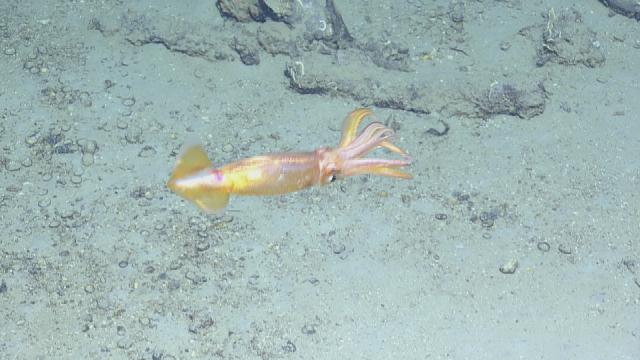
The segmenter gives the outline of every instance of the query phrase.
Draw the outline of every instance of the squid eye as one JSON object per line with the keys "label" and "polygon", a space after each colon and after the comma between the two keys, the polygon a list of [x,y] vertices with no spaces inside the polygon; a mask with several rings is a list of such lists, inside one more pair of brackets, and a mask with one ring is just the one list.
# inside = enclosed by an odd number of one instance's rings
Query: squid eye
{"label": "squid eye", "polygon": [[331,183],[337,180],[337,178],[335,174],[331,174],[328,179],[328,182]]}

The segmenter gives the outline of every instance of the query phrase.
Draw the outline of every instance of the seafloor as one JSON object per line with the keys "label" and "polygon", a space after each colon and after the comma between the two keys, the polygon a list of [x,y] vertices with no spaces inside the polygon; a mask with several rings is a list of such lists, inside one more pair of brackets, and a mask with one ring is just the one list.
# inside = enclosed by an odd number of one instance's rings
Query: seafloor
{"label": "seafloor", "polygon": [[[640,359],[640,76],[640,26],[633,14],[597,1],[333,1],[329,0],[261,1],[34,1],[2,0],[0,8],[0,359]],[[378,118],[397,132],[394,143],[411,153],[413,181],[362,176],[280,197],[233,197],[227,211],[219,216],[205,215],[164,187],[182,144],[200,141],[217,164],[274,151],[308,150],[338,143],[342,119],[354,108],[371,106]],[[374,156],[394,157],[379,149]]]}

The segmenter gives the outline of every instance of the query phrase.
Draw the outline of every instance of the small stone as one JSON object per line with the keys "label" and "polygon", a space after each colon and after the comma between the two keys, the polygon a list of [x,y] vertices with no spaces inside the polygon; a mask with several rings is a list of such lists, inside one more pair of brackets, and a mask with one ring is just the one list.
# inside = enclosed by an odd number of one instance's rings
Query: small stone
{"label": "small stone", "polygon": [[49,228],[57,228],[61,225],[60,221],[56,220],[53,220],[48,224]]}
{"label": "small stone", "polygon": [[24,159],[21,163],[23,167],[27,168],[32,166],[32,162],[31,158],[28,158]]}
{"label": "small stone", "polygon": [[95,291],[95,287],[91,284],[89,284],[84,287],[84,291],[89,294],[93,293]]}
{"label": "small stone", "polygon": [[504,274],[514,274],[518,266],[518,264],[517,260],[513,259],[511,259],[501,266],[500,265],[499,271]]}
{"label": "small stone", "polygon": [[70,180],[73,184],[78,185],[82,183],[82,179],[81,177],[76,175],[72,175]]}
{"label": "small stone", "polygon": [[5,55],[11,56],[16,54],[16,49],[12,47],[9,47],[5,49],[4,52]]}

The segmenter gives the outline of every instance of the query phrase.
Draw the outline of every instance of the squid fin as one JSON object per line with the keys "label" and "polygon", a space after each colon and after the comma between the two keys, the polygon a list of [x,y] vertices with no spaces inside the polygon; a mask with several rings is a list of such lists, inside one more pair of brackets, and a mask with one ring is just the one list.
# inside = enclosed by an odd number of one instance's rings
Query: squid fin
{"label": "squid fin", "polygon": [[200,171],[208,169],[212,167],[212,163],[201,145],[192,145],[185,148],[181,153],[178,158],[172,174],[167,184],[169,189],[180,196],[194,203],[203,211],[210,214],[221,213],[227,205],[229,201],[229,192],[223,188],[218,188],[211,186],[205,182],[191,181],[181,184],[180,180],[184,179]]}

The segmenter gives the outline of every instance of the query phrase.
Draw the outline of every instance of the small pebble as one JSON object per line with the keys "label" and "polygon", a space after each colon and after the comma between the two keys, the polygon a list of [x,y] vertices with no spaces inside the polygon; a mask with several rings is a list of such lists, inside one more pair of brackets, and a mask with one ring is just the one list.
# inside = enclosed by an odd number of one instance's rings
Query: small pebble
{"label": "small pebble", "polygon": [[518,266],[518,264],[517,260],[513,259],[512,259],[507,262],[501,266],[500,265],[499,271],[504,274],[514,274]]}
{"label": "small pebble", "polygon": [[73,184],[78,185],[82,183],[82,179],[81,177],[76,175],[72,175],[70,180]]}
{"label": "small pebble", "polygon": [[89,294],[93,293],[95,290],[94,286],[91,284],[89,284],[84,287],[84,291]]}
{"label": "small pebble", "polygon": [[60,221],[56,220],[53,220],[47,225],[51,228],[57,228],[61,225]]}
{"label": "small pebble", "polygon": [[4,54],[7,55],[11,56],[16,54],[16,49],[12,47],[9,47],[4,50]]}
{"label": "small pebble", "polygon": [[24,159],[21,163],[22,166],[26,168],[32,166],[32,162],[31,158],[28,158]]}

